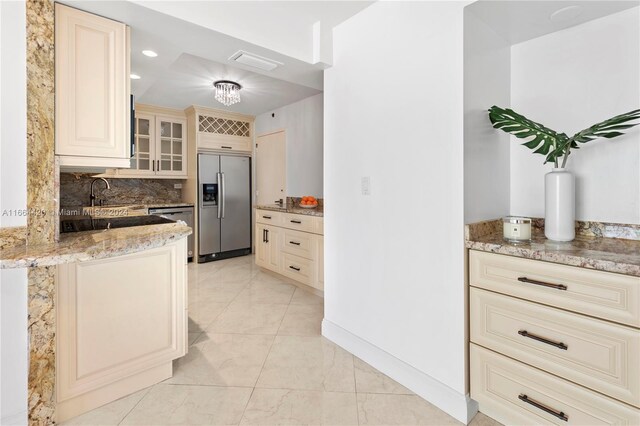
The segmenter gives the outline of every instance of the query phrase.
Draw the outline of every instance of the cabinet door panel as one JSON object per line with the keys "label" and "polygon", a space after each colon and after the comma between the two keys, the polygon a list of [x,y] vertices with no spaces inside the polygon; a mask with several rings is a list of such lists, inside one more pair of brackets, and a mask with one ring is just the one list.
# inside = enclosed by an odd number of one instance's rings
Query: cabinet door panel
{"label": "cabinet door panel", "polygon": [[57,285],[58,289],[57,302],[58,319],[57,328],[57,401],[63,401],[109,384],[128,376],[185,355],[185,270],[185,240],[170,245],[129,255],[100,260],[62,265],[58,268]]}
{"label": "cabinet door panel", "polygon": [[156,147],[156,164],[159,166],[156,171],[156,175],[183,177],[187,177],[187,156],[186,121],[170,117],[156,116],[156,132],[157,136]]}
{"label": "cabinet door panel", "polygon": [[155,157],[155,119],[153,115],[137,112],[136,115],[136,124],[134,136],[135,154],[131,158],[131,168],[125,171],[126,174],[145,175],[155,175],[155,165],[153,160]]}
{"label": "cabinet door panel", "polygon": [[56,154],[67,156],[111,158],[129,160],[130,154],[129,125],[129,86],[128,59],[129,55],[127,29],[124,24],[61,5],[56,3]]}

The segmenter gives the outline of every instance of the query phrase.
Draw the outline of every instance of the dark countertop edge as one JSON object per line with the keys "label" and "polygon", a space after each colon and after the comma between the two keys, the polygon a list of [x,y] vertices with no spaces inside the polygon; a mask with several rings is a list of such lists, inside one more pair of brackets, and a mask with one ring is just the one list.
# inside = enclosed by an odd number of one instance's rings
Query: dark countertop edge
{"label": "dark countertop edge", "polygon": [[[69,246],[75,243],[81,243],[83,238],[99,233],[103,233],[106,231],[88,231],[64,235],[61,241],[37,247],[30,247],[28,252],[22,256],[16,255],[8,259],[2,258],[3,254],[0,250],[0,269],[15,269],[33,267],[55,266],[61,264],[103,259],[135,253],[163,246],[192,234],[192,229],[187,226],[175,223],[166,224],[149,225],[109,230],[114,236],[111,240],[116,244],[128,243],[122,247],[117,247],[113,250],[101,250],[110,239],[106,238],[89,245],[75,251]],[[130,236],[122,235],[124,230],[134,230],[150,231],[150,228],[160,228],[154,232],[145,234],[135,233]],[[27,250],[25,244],[2,250],[6,252]],[[61,253],[55,253],[58,246]],[[39,250],[43,251],[41,255],[37,255]]]}
{"label": "dark countertop edge", "polygon": [[323,209],[318,210],[317,209],[305,209],[298,207],[292,207],[292,208],[273,206],[257,205],[253,208],[262,210],[275,211],[285,213],[305,215],[310,216],[323,217],[323,213],[324,213]]}
{"label": "dark countertop edge", "polygon": [[[488,242],[465,240],[465,248],[481,251],[528,259],[544,261],[551,263],[572,266],[625,275],[640,277],[640,265],[633,264],[622,262],[591,258],[562,252],[536,250],[522,246],[520,247],[506,243],[504,244],[499,244]],[[560,262],[555,256],[562,256],[564,259]]]}

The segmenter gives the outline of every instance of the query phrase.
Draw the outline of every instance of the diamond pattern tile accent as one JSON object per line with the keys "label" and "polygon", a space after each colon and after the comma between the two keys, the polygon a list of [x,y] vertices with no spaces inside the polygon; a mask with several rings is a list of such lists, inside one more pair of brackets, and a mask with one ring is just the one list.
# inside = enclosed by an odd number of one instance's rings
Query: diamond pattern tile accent
{"label": "diamond pattern tile accent", "polygon": [[199,131],[209,133],[228,135],[244,137],[250,137],[250,123],[243,121],[200,115],[199,118]]}

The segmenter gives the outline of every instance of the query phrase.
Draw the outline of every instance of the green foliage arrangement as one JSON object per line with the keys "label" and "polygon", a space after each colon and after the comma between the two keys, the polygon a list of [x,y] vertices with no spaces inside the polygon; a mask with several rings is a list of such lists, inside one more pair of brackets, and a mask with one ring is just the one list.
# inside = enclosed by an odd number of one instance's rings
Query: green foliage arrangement
{"label": "green foliage arrangement", "polygon": [[546,157],[545,162],[553,162],[557,169],[561,157],[563,169],[566,165],[571,150],[579,149],[580,145],[598,138],[604,138],[611,139],[624,134],[622,131],[640,124],[630,122],[640,119],[640,109],[619,115],[594,125],[577,133],[570,138],[564,133],[559,133],[527,118],[510,109],[504,109],[493,105],[489,110],[489,118],[494,128],[502,130],[522,139],[528,139],[523,145]]}

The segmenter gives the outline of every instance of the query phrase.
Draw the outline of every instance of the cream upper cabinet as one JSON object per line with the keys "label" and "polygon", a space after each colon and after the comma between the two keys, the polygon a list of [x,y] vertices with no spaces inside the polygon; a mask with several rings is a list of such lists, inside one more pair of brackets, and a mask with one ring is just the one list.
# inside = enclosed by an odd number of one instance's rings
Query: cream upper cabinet
{"label": "cream upper cabinet", "polygon": [[134,155],[130,158],[131,165],[130,169],[123,171],[134,175],[155,175],[155,144],[155,117],[150,114],[140,113],[136,112],[134,139]]}
{"label": "cream upper cabinet", "polygon": [[91,167],[119,167],[128,168],[130,164],[130,105],[129,58],[130,54],[128,29],[125,24],[55,3],[55,51],[56,133],[55,152],[60,158],[60,166]]}
{"label": "cream upper cabinet", "polygon": [[253,148],[253,129],[254,117],[225,111],[196,106],[192,106],[185,111],[187,115],[190,128],[190,131],[194,132],[195,140],[198,150],[208,150],[224,152],[252,152]]}
{"label": "cream upper cabinet", "polygon": [[187,157],[186,120],[160,116],[156,116],[156,174],[160,175],[180,177],[186,177],[187,173]]}
{"label": "cream upper cabinet", "polygon": [[105,176],[124,178],[161,178],[184,179],[188,178],[187,123],[181,111],[147,105],[136,106],[134,140],[134,154],[130,160],[130,169],[109,169]]}

